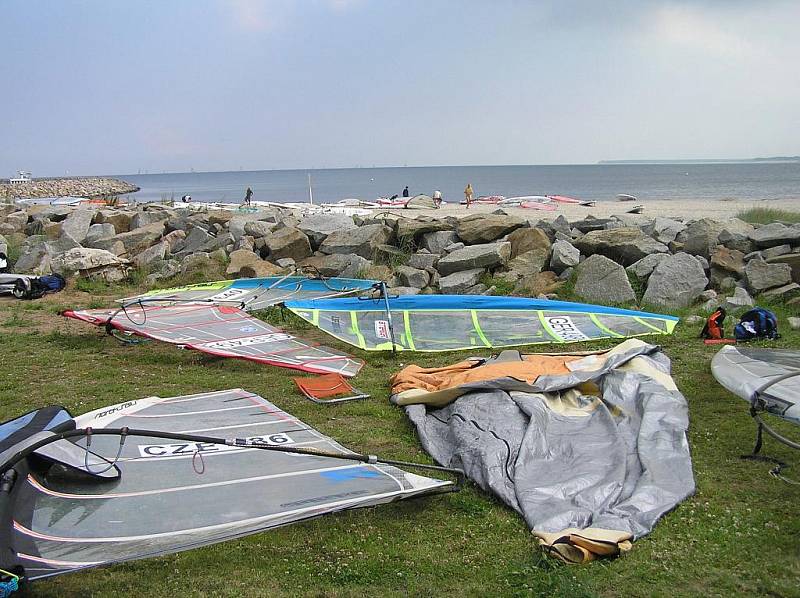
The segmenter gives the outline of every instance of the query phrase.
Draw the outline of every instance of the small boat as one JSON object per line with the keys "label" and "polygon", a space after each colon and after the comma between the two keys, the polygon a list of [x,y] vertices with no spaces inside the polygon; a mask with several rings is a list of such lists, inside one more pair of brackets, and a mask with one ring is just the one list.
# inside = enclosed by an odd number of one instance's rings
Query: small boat
{"label": "small boat", "polygon": [[625,202],[634,201],[638,201],[638,198],[635,196],[627,194],[617,194],[617,196],[616,197],[618,201]]}

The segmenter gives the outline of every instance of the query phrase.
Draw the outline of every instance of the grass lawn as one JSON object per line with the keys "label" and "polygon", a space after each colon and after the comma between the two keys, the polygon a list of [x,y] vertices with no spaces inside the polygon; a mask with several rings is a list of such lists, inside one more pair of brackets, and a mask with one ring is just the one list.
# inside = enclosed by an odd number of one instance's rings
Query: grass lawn
{"label": "grass lawn", "polygon": [[[436,595],[705,596],[753,595],[800,596],[800,488],[769,477],[767,464],[739,460],[739,455],[750,451],[755,431],[744,402],[725,391],[711,376],[708,364],[719,347],[706,347],[697,338],[698,328],[680,324],[674,337],[650,337],[662,345],[673,362],[673,376],[690,404],[690,438],[698,493],[664,518],[651,535],[636,542],[629,556],[582,566],[565,566],[541,554],[521,517],[469,483],[462,492],[338,514],[233,541],[169,556],[87,571],[34,583],[28,594],[39,596],[270,596],[281,595],[354,596]],[[429,461],[403,411],[388,404],[387,378],[410,361],[427,366],[456,362],[466,353],[398,355],[361,353],[305,326],[302,335],[366,358],[367,364],[355,382],[374,396],[371,400],[335,406],[318,406],[302,398],[293,386],[291,371],[240,361],[214,358],[156,343],[125,347],[98,329],[57,316],[61,308],[105,305],[133,290],[120,287],[83,292],[70,287],[69,291],[34,302],[0,301],[0,420],[8,419],[34,408],[57,402],[76,414],[110,404],[151,395],[168,396],[237,387],[254,391],[353,449],[401,459]],[[784,337],[775,346],[800,348],[800,333],[789,330],[786,310],[777,308]],[[799,464],[800,455],[767,439],[765,453]],[[800,437],[797,427],[777,425],[790,436]],[[531,351],[569,350],[563,346],[539,346]],[[614,345],[600,342],[574,348],[600,348]],[[800,478],[800,467],[786,473]]]}

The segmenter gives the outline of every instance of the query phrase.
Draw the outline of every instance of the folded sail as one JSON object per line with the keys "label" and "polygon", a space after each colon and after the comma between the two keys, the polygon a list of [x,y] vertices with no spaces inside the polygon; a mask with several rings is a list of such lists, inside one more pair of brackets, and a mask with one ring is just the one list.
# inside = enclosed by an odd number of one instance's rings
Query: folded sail
{"label": "folded sail", "polygon": [[96,309],[67,311],[63,315],[99,326],[110,326],[116,329],[221,357],[234,357],[271,365],[315,373],[336,373],[350,377],[355,376],[362,367],[363,362],[331,348],[315,345],[285,332],[249,315],[239,308],[220,305],[183,303],[176,305],[131,305],[124,309]]}
{"label": "folded sail", "polygon": [[344,298],[310,301],[292,301],[285,304],[292,312],[340,340],[365,350],[399,350],[422,351],[443,351],[549,343],[566,343],[608,338],[621,338],[672,333],[678,317],[594,305],[513,297],[438,295],[420,295],[383,298]]}

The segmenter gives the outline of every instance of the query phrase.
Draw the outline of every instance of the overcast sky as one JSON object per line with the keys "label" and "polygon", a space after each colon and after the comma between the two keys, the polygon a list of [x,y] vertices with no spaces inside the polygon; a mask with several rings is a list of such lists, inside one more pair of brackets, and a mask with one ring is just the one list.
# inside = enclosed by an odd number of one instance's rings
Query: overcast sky
{"label": "overcast sky", "polygon": [[35,176],[166,171],[303,168],[387,165],[445,165],[586,163],[604,159],[725,158],[800,154],[800,1],[631,1],[307,0],[115,0],[76,1],[0,0],[0,178],[20,169],[32,170]]}

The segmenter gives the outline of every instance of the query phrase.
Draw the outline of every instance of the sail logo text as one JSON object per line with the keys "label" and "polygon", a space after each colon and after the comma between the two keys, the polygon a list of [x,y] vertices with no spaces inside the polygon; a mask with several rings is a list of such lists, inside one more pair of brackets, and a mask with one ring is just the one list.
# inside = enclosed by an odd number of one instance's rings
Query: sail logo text
{"label": "sail logo text", "polygon": [[[224,452],[235,450],[240,450],[245,447],[196,442],[143,445],[138,446],[140,457],[149,458],[173,456],[191,456],[197,453]],[[250,437],[246,439],[249,443],[274,446],[294,444],[293,440],[286,433],[278,433],[269,435]]]}
{"label": "sail logo text", "polygon": [[589,340],[589,337],[576,327],[570,316],[551,316],[545,318],[549,327],[555,335],[565,342],[576,341]]}
{"label": "sail logo text", "polygon": [[230,340],[205,343],[201,346],[208,349],[235,349],[250,346],[290,340],[294,338],[290,335],[283,333],[271,333],[262,335]]}

